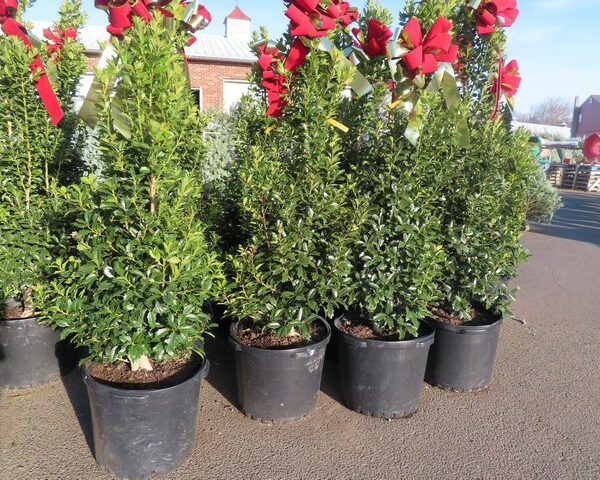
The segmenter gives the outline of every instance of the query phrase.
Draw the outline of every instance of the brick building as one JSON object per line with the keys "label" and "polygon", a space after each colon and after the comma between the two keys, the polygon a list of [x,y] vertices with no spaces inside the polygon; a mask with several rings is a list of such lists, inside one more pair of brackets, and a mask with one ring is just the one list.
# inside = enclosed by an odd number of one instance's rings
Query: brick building
{"label": "brick building", "polygon": [[[248,46],[251,36],[251,20],[239,7],[235,8],[225,19],[225,36],[200,34],[196,34],[197,41],[191,46],[185,48],[188,59],[191,86],[196,95],[199,106],[202,110],[226,110],[237,103],[248,88],[247,77],[256,58]],[[105,26],[88,25],[81,30],[80,38],[86,48],[85,52],[88,60],[88,72],[82,80],[82,91],[86,91],[93,78],[93,68],[97,65],[101,55],[100,42],[108,40],[110,35],[106,31]],[[34,22],[33,32],[40,37],[43,29],[51,24],[44,22]]]}
{"label": "brick building", "polygon": [[591,95],[586,101],[581,104],[579,102],[579,97],[576,98],[573,116],[572,129],[571,133],[573,137],[585,137],[592,133],[596,132],[600,133],[600,95]]}

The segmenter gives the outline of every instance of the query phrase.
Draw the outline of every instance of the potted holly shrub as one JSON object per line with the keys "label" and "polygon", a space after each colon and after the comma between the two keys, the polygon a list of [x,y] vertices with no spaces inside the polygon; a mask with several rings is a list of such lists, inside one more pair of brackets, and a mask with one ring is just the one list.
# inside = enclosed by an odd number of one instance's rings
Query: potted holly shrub
{"label": "potted holly shrub", "polygon": [[221,265],[205,235],[206,226],[198,220],[201,209],[201,180],[195,173],[204,159],[200,133],[204,124],[187,83],[182,47],[189,41],[191,25],[207,24],[208,14],[202,7],[192,10],[179,3],[140,11],[140,2],[124,16],[121,6],[110,2],[111,33],[119,36],[110,41],[115,53],[104,68],[96,71],[96,134],[102,168],[101,176],[85,176],[77,186],[61,189],[72,224],[72,235],[54,264],[53,279],[48,288],[46,310],[49,322],[58,327],[88,353],[82,361],[90,403],[96,461],[118,478],[141,479],[172,470],[185,461],[195,445],[200,381],[207,375],[209,365],[203,354],[203,338],[212,322],[205,310],[207,302],[217,294],[222,280]]}
{"label": "potted holly shrub", "polygon": [[[450,111],[431,106],[426,128],[413,158],[437,158],[441,175],[433,179],[440,193],[438,205],[441,223],[440,240],[447,258],[439,286],[441,300],[433,305],[430,323],[436,330],[436,341],[431,350],[425,380],[434,385],[458,391],[475,391],[487,388],[491,382],[502,319],[509,315],[509,305],[513,299],[504,279],[516,276],[516,266],[526,258],[520,239],[525,219],[527,182],[536,166],[527,146],[527,136],[521,132],[511,132],[509,107],[520,83],[517,62],[505,62],[503,55],[505,38],[502,26],[510,26],[517,16],[516,2],[489,1],[455,2],[453,17],[458,36],[460,62],[457,66],[462,102],[460,108]],[[470,132],[470,145],[466,148],[453,144],[445,134],[448,124],[468,121]],[[416,11],[435,11],[435,2],[422,2]],[[505,107],[500,100],[503,94],[508,99]]]}
{"label": "potted holly shrub", "polygon": [[[343,118],[345,123],[352,126],[347,136],[346,161],[356,174],[359,196],[367,203],[369,215],[361,227],[360,238],[353,246],[353,292],[348,305],[349,311],[335,321],[342,398],[347,407],[367,415],[389,418],[408,417],[418,408],[429,348],[435,339],[432,328],[423,321],[428,317],[428,305],[438,297],[437,284],[444,260],[444,253],[438,239],[440,223],[435,209],[437,192],[425,179],[432,173],[432,160],[424,157],[416,159],[411,156],[414,149],[406,132],[412,121],[405,108],[398,108],[401,102],[420,96],[420,103],[438,94],[421,92],[417,82],[428,82],[432,72],[418,70],[410,71],[404,56],[411,51],[405,43],[407,25],[403,27],[401,35],[394,38],[390,26],[392,15],[377,3],[369,2],[354,34],[359,39],[354,52],[364,58],[358,67],[376,88],[372,96],[347,102]],[[393,53],[396,47],[405,48],[398,60]],[[407,98],[401,98],[400,88],[406,88],[411,92]],[[397,70],[391,71],[388,64],[397,59]],[[435,28],[440,20],[421,26]],[[404,87],[399,87],[399,77],[404,81]]]}
{"label": "potted holly shrub", "polygon": [[[70,183],[72,177],[70,173],[78,164],[76,133],[77,119],[71,111],[73,95],[85,66],[82,44],[75,38],[83,20],[78,1],[62,1],[60,21],[52,27],[53,31],[70,33],[60,44],[42,44],[35,49],[27,31],[20,19],[29,2],[0,1],[0,21],[4,34],[0,39],[0,233],[2,240],[0,247],[0,387],[19,388],[41,384],[74,367],[72,350],[67,341],[61,341],[59,332],[38,323],[39,303],[35,293],[47,280],[47,269],[54,243],[53,225],[57,204],[52,192],[53,185]],[[52,84],[48,72],[54,73]]]}
{"label": "potted holly shrub", "polygon": [[[340,164],[345,126],[336,121],[343,92],[354,76],[355,70],[338,50],[319,48],[330,43],[316,39],[309,23],[304,30],[297,28],[296,22],[306,17],[306,9],[291,2],[287,13],[293,20],[290,34],[276,46],[263,42],[258,45],[259,60],[255,79],[266,91],[267,114],[262,96],[245,98],[239,121],[244,126],[239,145],[239,163],[233,174],[239,189],[235,195],[238,231],[241,244],[229,258],[230,286],[225,297],[228,315],[237,320],[230,327],[230,342],[235,351],[238,398],[242,411],[251,418],[274,422],[296,420],[305,417],[315,406],[321,380],[325,350],[330,338],[330,325],[323,319],[332,317],[336,308],[350,292],[348,281],[351,271],[351,245],[356,240],[362,218],[361,207],[351,200],[354,185]],[[336,23],[345,25],[351,21],[332,5],[332,12],[341,14],[339,18],[330,16],[320,5],[314,13],[329,20],[321,35],[337,33]]]}

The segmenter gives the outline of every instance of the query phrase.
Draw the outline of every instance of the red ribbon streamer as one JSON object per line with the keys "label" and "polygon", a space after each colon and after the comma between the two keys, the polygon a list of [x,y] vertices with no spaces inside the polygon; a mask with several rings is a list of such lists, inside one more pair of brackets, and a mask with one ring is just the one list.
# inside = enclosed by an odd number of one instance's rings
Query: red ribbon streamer
{"label": "red ribbon streamer", "polygon": [[77,36],[77,30],[73,28],[67,28],[62,31],[56,27],[52,27],[43,30],[44,37],[54,43],[48,44],[48,50],[50,53],[54,53],[58,51],[63,47],[65,42],[67,38],[75,39]]}
{"label": "red ribbon streamer", "polygon": [[[47,111],[52,122],[55,126],[63,119],[63,112],[59,101],[52,87],[43,62],[40,56],[36,55],[29,67],[35,77],[34,84],[40,98]],[[18,6],[18,0],[0,0],[0,24],[5,35],[18,37],[28,48],[32,48],[32,44],[24,25],[15,19]]]}
{"label": "red ribbon streamer", "polygon": [[517,8],[517,0],[485,0],[477,11],[477,30],[478,34],[483,35],[492,34],[495,30],[495,26],[508,27],[514,23],[520,12]]}
{"label": "red ribbon streamer", "polygon": [[296,38],[293,43],[288,54],[284,67],[289,71],[294,72],[305,63],[307,56],[309,52],[309,48],[302,42],[300,38]]}
{"label": "red ribbon streamer", "polygon": [[423,39],[421,28],[419,21],[416,17],[412,17],[406,25],[401,33],[401,45],[410,50],[402,57],[410,76],[418,74],[431,74],[437,70],[440,62],[445,62],[454,63],[457,61],[458,49],[457,45],[452,44],[452,36],[450,32],[452,24],[449,20],[440,15],[436,20],[425,37]]}
{"label": "red ribbon streamer", "polygon": [[293,74],[300,67],[305,63],[309,49],[298,37],[294,41],[285,61],[283,56],[277,48],[263,44],[258,47],[259,56],[258,65],[262,72],[262,86],[267,91],[268,105],[266,113],[267,116],[276,118],[281,116],[286,103],[284,96],[289,92],[286,85],[287,78],[286,74],[279,71],[277,67],[283,63],[283,68]]}
{"label": "red ribbon streamer", "polygon": [[286,103],[284,97],[287,92],[286,84],[286,76],[276,71],[277,63],[283,61],[283,57],[277,48],[269,47],[265,44],[258,46],[259,54],[258,65],[262,72],[262,86],[267,91],[268,105],[266,115],[274,118],[279,117],[283,114],[283,109]]}

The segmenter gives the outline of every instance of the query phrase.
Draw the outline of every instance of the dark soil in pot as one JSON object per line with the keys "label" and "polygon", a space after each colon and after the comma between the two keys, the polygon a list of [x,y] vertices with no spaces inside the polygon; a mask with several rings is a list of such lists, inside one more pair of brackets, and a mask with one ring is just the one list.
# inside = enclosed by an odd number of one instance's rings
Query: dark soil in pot
{"label": "dark soil in pot", "polygon": [[273,336],[252,330],[237,322],[231,324],[229,341],[235,352],[235,357],[238,401],[243,412],[251,418],[266,422],[282,422],[300,420],[309,414],[315,407],[321,381],[326,347],[330,339],[331,330],[327,322],[320,320],[314,324],[313,341],[307,344],[300,339],[296,340],[284,339],[280,341]]}
{"label": "dark soil in pot", "polygon": [[145,390],[159,388],[165,388],[173,386],[183,382],[190,378],[196,373],[202,362],[196,356],[193,361],[177,359],[166,362],[159,362],[153,359],[149,359],[152,369],[151,371],[140,370],[133,372],[127,364],[111,365],[92,364],[88,366],[88,372],[95,380],[107,385],[119,388]]}
{"label": "dark soil in pot", "polygon": [[[95,455],[97,463],[119,479],[142,480],[171,471],[185,462],[195,446],[197,419],[201,379],[207,376],[209,368],[208,359],[190,362],[168,362],[153,372],[135,372],[132,376],[120,371],[119,367],[101,367],[88,364],[84,369],[84,378],[90,402]],[[98,380],[91,376],[92,371],[100,376]]]}
{"label": "dark soil in pot", "polygon": [[61,375],[66,375],[77,365],[77,355],[75,350],[67,340],[60,341],[60,333],[47,326],[40,325],[35,317],[30,318],[0,319],[0,387],[16,389],[38,386],[53,380]]}
{"label": "dark soil in pot", "polygon": [[387,418],[400,418],[410,416],[418,409],[429,348],[434,340],[434,332],[429,326],[424,325],[418,338],[401,340],[394,336],[384,337],[378,336],[368,324],[351,321],[343,317],[335,320],[336,338],[339,360],[340,383],[342,398],[347,407],[365,415]]}
{"label": "dark soil in pot", "polygon": [[459,392],[471,392],[485,390],[491,385],[502,319],[488,311],[475,307],[472,319],[466,322],[449,314],[443,309],[434,310],[434,317],[427,321],[436,330],[436,342],[430,350],[425,379],[428,383],[446,389]]}

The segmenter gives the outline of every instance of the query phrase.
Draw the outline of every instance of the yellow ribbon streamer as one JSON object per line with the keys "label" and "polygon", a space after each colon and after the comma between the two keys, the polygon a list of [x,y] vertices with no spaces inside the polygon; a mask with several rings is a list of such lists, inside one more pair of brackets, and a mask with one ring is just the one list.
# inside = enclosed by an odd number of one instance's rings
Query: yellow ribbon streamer
{"label": "yellow ribbon streamer", "polygon": [[326,119],[327,123],[334,127],[340,129],[343,133],[347,133],[349,130],[349,128],[340,122],[332,118],[330,118]]}
{"label": "yellow ribbon streamer", "polygon": [[330,54],[339,72],[347,70],[351,77],[349,84],[358,97],[361,97],[372,92],[373,88],[367,79],[359,72],[354,64],[337,48],[333,42],[326,37],[322,37],[317,45],[319,49]]}

